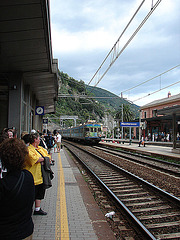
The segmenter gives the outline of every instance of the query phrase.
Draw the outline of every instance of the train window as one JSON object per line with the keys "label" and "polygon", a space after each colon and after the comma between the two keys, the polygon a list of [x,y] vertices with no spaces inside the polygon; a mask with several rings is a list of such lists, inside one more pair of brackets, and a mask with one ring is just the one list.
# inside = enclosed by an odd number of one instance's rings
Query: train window
{"label": "train window", "polygon": [[101,132],[101,128],[98,128],[98,132]]}
{"label": "train window", "polygon": [[94,132],[97,132],[97,128],[94,128]]}
{"label": "train window", "polygon": [[88,132],[89,132],[89,128],[85,128],[85,131]]}
{"label": "train window", "polygon": [[91,132],[93,132],[93,128],[91,128]]}

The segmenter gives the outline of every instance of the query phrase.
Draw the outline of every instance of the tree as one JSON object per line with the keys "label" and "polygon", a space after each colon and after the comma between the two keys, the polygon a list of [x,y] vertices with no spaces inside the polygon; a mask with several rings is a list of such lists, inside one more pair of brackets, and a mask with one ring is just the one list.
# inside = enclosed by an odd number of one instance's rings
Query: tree
{"label": "tree", "polygon": [[118,110],[115,116],[115,118],[120,120],[121,122],[122,120],[122,109],[123,111],[123,122],[129,122],[133,120],[135,116],[130,107],[131,106],[127,104],[123,104],[123,110],[122,107]]}
{"label": "tree", "polygon": [[[120,122],[122,121],[122,113],[123,115],[123,122],[129,122],[133,120],[135,116],[135,115],[132,111],[130,107],[131,106],[127,104],[123,104],[123,108],[121,105],[121,107],[117,112],[115,116],[116,120],[117,118],[119,123]],[[129,132],[129,128],[124,128],[126,133]],[[122,136],[124,136],[124,130],[122,133]]]}

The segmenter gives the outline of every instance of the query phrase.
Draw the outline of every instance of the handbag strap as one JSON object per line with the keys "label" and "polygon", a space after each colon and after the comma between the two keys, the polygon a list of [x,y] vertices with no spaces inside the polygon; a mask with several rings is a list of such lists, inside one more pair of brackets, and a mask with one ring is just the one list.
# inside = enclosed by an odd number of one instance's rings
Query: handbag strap
{"label": "handbag strap", "polygon": [[[41,168],[43,167],[45,171],[49,171],[51,168],[49,164],[47,164],[46,156],[44,156],[36,149],[35,149],[44,159],[44,164],[43,165],[41,164],[42,167]],[[49,160],[49,157],[48,158]],[[50,169],[49,170],[49,168],[50,168]]]}
{"label": "handbag strap", "polygon": [[44,157],[36,148],[35,150],[44,158]]}

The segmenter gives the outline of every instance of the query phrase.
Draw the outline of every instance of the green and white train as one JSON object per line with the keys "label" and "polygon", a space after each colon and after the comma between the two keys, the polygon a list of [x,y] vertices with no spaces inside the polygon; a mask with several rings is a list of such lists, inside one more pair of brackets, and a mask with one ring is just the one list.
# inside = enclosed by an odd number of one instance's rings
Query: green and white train
{"label": "green and white train", "polygon": [[62,137],[62,138],[75,141],[79,141],[91,144],[95,144],[99,142],[101,140],[102,134],[102,124],[97,123],[94,121],[88,121],[87,123],[74,127],[59,130]]}

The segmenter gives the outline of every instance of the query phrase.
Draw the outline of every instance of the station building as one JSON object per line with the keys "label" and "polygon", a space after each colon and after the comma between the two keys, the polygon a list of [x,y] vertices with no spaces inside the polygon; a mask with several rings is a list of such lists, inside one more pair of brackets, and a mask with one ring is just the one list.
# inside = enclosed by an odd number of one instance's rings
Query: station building
{"label": "station building", "polygon": [[[177,144],[175,143],[179,142],[180,138],[179,133],[180,135],[180,94],[179,94],[172,96],[171,95],[169,91],[168,96],[168,97],[162,99],[156,100],[148,104],[141,107],[141,119],[145,124],[144,130],[143,131],[143,135],[148,137],[150,141],[172,141],[173,143],[173,149],[177,149]],[[165,139],[168,133],[169,140]]]}
{"label": "station building", "polygon": [[52,53],[51,34],[50,19],[49,0],[7,0],[3,1],[0,1],[0,131],[6,127],[15,127],[19,136],[22,131],[30,131],[32,128],[42,130],[42,123],[43,115],[47,113],[55,113],[55,103],[58,97],[58,61],[52,57]]}

